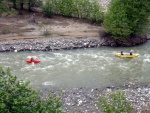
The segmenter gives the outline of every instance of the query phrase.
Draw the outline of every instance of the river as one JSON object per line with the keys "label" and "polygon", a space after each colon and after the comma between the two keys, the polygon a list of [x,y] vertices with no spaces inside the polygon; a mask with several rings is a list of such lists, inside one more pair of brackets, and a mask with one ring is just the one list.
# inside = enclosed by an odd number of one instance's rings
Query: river
{"label": "river", "polygon": [[[98,88],[102,88],[112,86],[121,86],[125,84],[131,83],[140,84],[144,84],[146,85],[150,83],[150,45],[150,41],[142,45],[133,47],[118,47],[120,48],[105,47],[85,49],[71,50],[67,50],[48,52],[41,52],[43,51],[37,52],[34,51],[30,52],[6,52],[0,53],[0,64],[4,67],[11,67],[12,73],[22,80],[31,82],[30,85],[37,88],[44,87],[48,87],[50,86],[58,88],[73,88],[77,87],[78,88],[83,87]],[[124,52],[128,52],[132,49],[134,52],[139,53],[138,57],[132,59],[128,58],[120,58],[115,56],[115,52],[120,52],[120,50],[124,50]],[[34,57],[42,61],[38,64],[28,64],[24,61],[30,58],[30,57]]]}

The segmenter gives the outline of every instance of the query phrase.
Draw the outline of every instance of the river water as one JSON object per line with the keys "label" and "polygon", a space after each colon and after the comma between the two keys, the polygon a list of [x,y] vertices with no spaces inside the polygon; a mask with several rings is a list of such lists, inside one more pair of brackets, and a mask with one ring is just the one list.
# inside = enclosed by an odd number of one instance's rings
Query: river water
{"label": "river water", "polygon": [[[108,47],[94,48],[86,49],[70,50],[66,50],[50,52],[18,52],[0,53],[0,64],[4,67],[11,67],[12,73],[22,80],[32,82],[29,84],[35,87],[48,87],[50,86],[58,88],[73,88],[77,87],[78,88],[82,87],[101,88],[112,86],[121,86],[125,84],[132,83],[141,84],[145,84],[145,85],[150,83],[150,41],[145,44],[139,46],[133,47],[128,47],[116,48]],[[128,52],[132,49],[134,52],[139,53],[138,57],[132,59],[128,58],[120,58],[115,56],[115,52],[120,52],[120,50],[124,50],[124,52]],[[28,64],[24,61],[30,58],[30,57],[34,57],[42,61],[38,64]]]}

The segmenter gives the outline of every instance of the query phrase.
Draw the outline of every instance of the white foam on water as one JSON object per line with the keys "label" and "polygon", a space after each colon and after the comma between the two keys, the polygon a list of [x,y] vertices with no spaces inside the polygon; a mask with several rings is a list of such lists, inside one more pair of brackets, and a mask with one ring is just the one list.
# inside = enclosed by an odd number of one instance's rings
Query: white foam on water
{"label": "white foam on water", "polygon": [[68,67],[72,64],[68,62],[64,62],[66,63],[63,63],[63,67],[67,68]]}
{"label": "white foam on water", "polygon": [[143,62],[150,62],[150,59],[143,59]]}
{"label": "white foam on water", "polygon": [[39,57],[35,56],[27,56],[28,59],[33,58],[37,59]]}
{"label": "white foam on water", "polygon": [[47,82],[43,82],[42,85],[49,86],[47,85],[52,85],[50,86],[54,85],[54,83],[49,81]]}
{"label": "white foam on water", "polygon": [[47,65],[49,66],[41,67],[36,67],[32,70],[35,71],[45,71],[45,70],[54,68],[54,66],[52,65]]}
{"label": "white foam on water", "polygon": [[150,54],[144,54],[144,58],[143,61],[144,63],[149,62],[150,62]]}
{"label": "white foam on water", "polygon": [[100,67],[102,68],[100,69],[105,70],[105,67],[103,66]]}

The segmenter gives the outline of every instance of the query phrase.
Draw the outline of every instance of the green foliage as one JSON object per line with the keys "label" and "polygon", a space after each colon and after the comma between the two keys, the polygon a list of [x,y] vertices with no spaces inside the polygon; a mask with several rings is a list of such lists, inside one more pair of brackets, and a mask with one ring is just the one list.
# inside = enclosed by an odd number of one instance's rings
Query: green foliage
{"label": "green foliage", "polygon": [[98,106],[101,107],[103,112],[106,113],[130,113],[132,112],[132,108],[131,105],[126,99],[123,93],[124,92],[119,91],[118,92],[109,94],[105,96],[100,96],[99,99]]}
{"label": "green foliage", "polygon": [[13,76],[8,68],[6,71],[1,67],[0,68],[0,113],[64,113],[60,108],[62,104],[61,103],[61,98],[59,97],[55,97],[54,95],[50,95],[46,100],[41,100],[41,99],[38,93],[34,90],[28,87],[29,83],[29,82],[18,81],[16,76]]}
{"label": "green foliage", "polygon": [[36,101],[38,97],[38,94],[33,90],[29,88],[27,88],[27,84],[28,86],[29,82],[24,83],[19,82],[15,76],[11,75],[10,70],[8,70],[5,72],[1,67],[0,69],[0,99],[0,112],[11,113],[15,113],[23,111],[29,112],[35,109],[36,107]]}
{"label": "green foliage", "polygon": [[43,12],[45,16],[50,18],[51,17],[53,13],[52,12],[53,2],[49,0],[46,0],[46,1],[42,8]]}
{"label": "green foliage", "polygon": [[9,9],[9,8],[6,2],[2,1],[0,1],[0,15],[10,10]]}
{"label": "green foliage", "polygon": [[73,0],[60,0],[59,4],[60,2],[60,13],[64,16],[70,16],[68,17],[72,16],[73,9],[72,4],[73,4]]}
{"label": "green foliage", "polygon": [[89,20],[93,22],[102,23],[103,18],[103,14],[101,10],[101,8],[97,0],[91,0],[93,1],[87,0],[46,0],[45,4],[43,6],[43,11],[46,17],[48,15],[49,18],[49,15],[56,14],[60,14],[64,16],[71,17],[76,17]]}
{"label": "green foliage", "polygon": [[148,18],[150,15],[150,1],[148,0],[112,0],[109,7],[107,14],[106,12],[104,23],[106,28],[109,33],[111,33],[114,38],[119,39],[128,37],[132,35],[139,35],[144,33],[145,29],[149,28],[147,26],[149,21]]}
{"label": "green foliage", "polygon": [[89,4],[89,10],[88,8],[89,12],[88,15],[88,19],[94,22],[101,23],[103,22],[103,12],[101,12],[100,6],[99,6],[97,1],[92,1],[92,4]]}

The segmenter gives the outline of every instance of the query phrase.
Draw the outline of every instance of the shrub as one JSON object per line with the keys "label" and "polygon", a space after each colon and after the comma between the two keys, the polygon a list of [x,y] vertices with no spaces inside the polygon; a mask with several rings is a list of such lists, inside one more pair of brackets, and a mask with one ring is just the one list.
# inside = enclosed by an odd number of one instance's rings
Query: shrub
{"label": "shrub", "polygon": [[8,69],[5,71],[1,66],[0,69],[0,113],[64,113],[60,108],[62,104],[61,105],[60,97],[55,97],[54,95],[48,96],[49,97],[45,100],[41,100],[39,93],[38,93],[34,90],[28,87],[29,83],[29,82],[18,81],[16,76],[13,76],[10,71],[10,69]]}
{"label": "shrub", "polygon": [[116,0],[112,0],[109,7],[108,11],[105,16],[104,24],[107,30],[107,32],[111,33],[114,38],[119,39],[125,38],[134,35],[138,35],[143,34],[145,29],[147,29],[148,21],[149,21],[148,18],[150,15],[150,10],[149,5],[150,7],[150,1],[148,0]]}
{"label": "shrub", "polygon": [[101,107],[103,112],[106,113],[130,113],[132,112],[132,108],[131,105],[126,99],[123,93],[124,92],[119,91],[118,92],[109,94],[103,97],[104,96],[100,96],[99,99],[98,106]]}
{"label": "shrub", "polygon": [[53,13],[52,12],[53,2],[50,0],[46,0],[42,8],[43,12],[45,16],[50,18],[51,17]]}
{"label": "shrub", "polygon": [[46,37],[51,35],[51,32],[48,27],[44,26],[42,30],[43,30],[43,31],[42,35]]}

